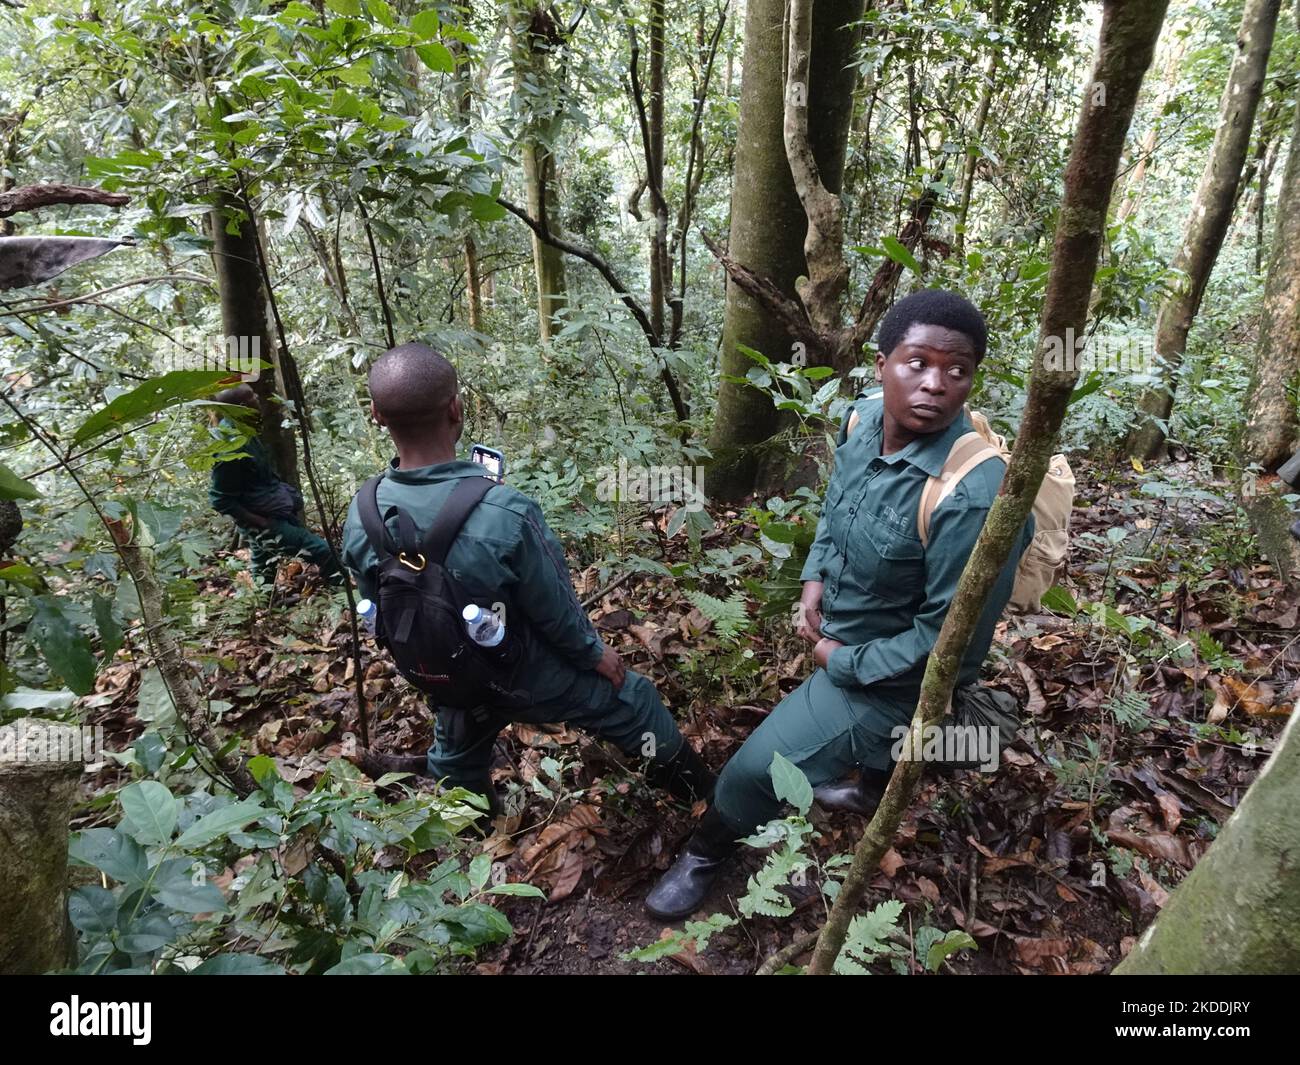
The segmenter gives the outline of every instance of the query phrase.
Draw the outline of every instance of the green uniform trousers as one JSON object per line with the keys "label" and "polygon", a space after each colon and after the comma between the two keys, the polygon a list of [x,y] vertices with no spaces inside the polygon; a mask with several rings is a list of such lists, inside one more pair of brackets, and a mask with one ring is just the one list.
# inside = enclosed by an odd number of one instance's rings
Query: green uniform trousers
{"label": "green uniform trousers", "polygon": [[284,519],[273,519],[269,529],[256,529],[240,526],[250,543],[251,568],[254,574],[265,580],[273,580],[278,559],[282,557],[300,557],[317,565],[325,578],[332,578],[339,572],[334,556],[325,540],[304,526]]}
{"label": "green uniform trousers", "polygon": [[910,724],[915,706],[855,689],[836,687],[824,669],[817,669],[805,682],[784,698],[731,758],[719,777],[713,802],[718,812],[742,835],[778,816],[782,804],[775,795],[769,770],[776,751],[801,769],[814,788],[838,780],[859,766],[886,771],[892,769],[893,728]]}
{"label": "green uniform trousers", "polygon": [[611,682],[592,670],[579,670],[550,654],[544,666],[545,690],[529,707],[506,710],[438,710],[435,726],[435,743],[428,753],[428,773],[452,786],[481,790],[491,768],[494,741],[502,728],[511,720],[530,724],[559,723],[571,725],[614,744],[626,755],[660,761],[672,758],[685,741],[650,679],[628,670],[622,687],[616,690]]}

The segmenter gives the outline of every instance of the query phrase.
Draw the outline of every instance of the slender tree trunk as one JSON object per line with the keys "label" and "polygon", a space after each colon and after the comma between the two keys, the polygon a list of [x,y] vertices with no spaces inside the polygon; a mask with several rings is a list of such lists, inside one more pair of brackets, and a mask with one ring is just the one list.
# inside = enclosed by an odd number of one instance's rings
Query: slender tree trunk
{"label": "slender tree trunk", "polygon": [[1145,392],[1139,401],[1140,419],[1126,442],[1131,455],[1151,459],[1163,450],[1176,382],[1189,333],[1229,225],[1244,162],[1248,149],[1282,0],[1247,0],[1237,38],[1237,51],[1221,101],[1219,126],[1184,230],[1182,242],[1171,267],[1185,275],[1177,290],[1161,304],[1156,326],[1155,347],[1161,383]]}
{"label": "slender tree trunk", "polygon": [[[1068,165],[1038,343],[1022,423],[1001,489],[963,573],[954,598],[929,658],[912,727],[912,740],[919,743],[923,727],[940,721],[950,700],[960,663],[988,596],[1030,512],[1048,465],[1078,373],[1049,369],[1043,357],[1064,336],[1084,335],[1090,294],[1104,232],[1111,193],[1140,85],[1151,60],[1168,0],[1106,0],[1092,84],[1086,88]],[[920,761],[898,762],[882,801],[856,848],[853,860],[816,947],[809,972],[830,974],[872,875],[893,838],[922,771]],[[1105,85],[1105,104],[1099,106],[1091,89]]]}
{"label": "slender tree trunk", "polygon": [[464,239],[464,246],[469,324],[472,331],[483,333],[482,306],[482,285],[480,280],[476,245],[472,233],[467,232]]}
{"label": "slender tree trunk", "polygon": [[[786,297],[795,297],[794,281],[806,271],[803,248],[807,224],[790,171],[783,138],[785,75],[784,0],[750,0],[747,9],[728,255],[768,280]],[[814,6],[808,83],[809,141],[823,185],[836,194],[840,191],[856,70],[851,64],[858,35],[843,28],[861,18],[864,0],[822,0]],[[749,386],[723,380],[719,387],[715,420],[709,443],[714,459],[706,474],[706,489],[712,499],[737,500],[752,491],[760,475],[765,448],[761,446],[779,427],[778,413],[767,395]],[[740,349],[750,347],[777,361],[790,361],[795,352],[793,335],[731,279],[727,285],[721,360],[722,374],[742,378],[753,364]]]}
{"label": "slender tree trunk", "polygon": [[1246,402],[1246,423],[1242,450],[1247,461],[1259,463],[1264,469],[1273,469],[1291,455],[1300,443],[1300,428],[1297,424],[1296,405],[1290,391],[1300,384],[1300,106],[1298,102],[1285,173],[1276,210],[1276,226],[1265,288],[1256,358]]}
{"label": "slender tree trunk", "polygon": [[[647,182],[656,188],[663,190],[664,165],[665,25],[664,0],[649,0],[649,89],[647,102],[649,135],[648,160],[651,171]],[[664,334],[666,292],[671,283],[668,275],[667,224],[666,211],[654,203],[654,226],[651,239],[649,268],[650,284],[650,319],[655,334],[662,338]]]}
{"label": "slender tree trunk", "polygon": [[[549,94],[555,91],[548,58],[552,46],[559,41],[559,30],[546,6],[515,3],[509,11],[515,90],[524,119],[520,143],[528,213],[556,235],[561,235],[553,147],[560,128],[559,113]],[[539,337],[544,342],[551,340],[558,328],[557,313],[567,304],[567,286],[563,253],[533,233],[532,240],[539,318]]]}
{"label": "slender tree trunk", "polygon": [[[968,219],[976,170],[982,150],[981,145],[994,92],[1000,57],[1000,44],[992,50],[986,60],[981,94],[977,110],[973,134],[967,149],[958,211],[955,223],[955,250],[959,257],[964,254]],[[992,26],[1000,28],[1002,17],[1002,0],[994,0],[990,17]]]}
{"label": "slender tree trunk", "polygon": [[1187,46],[1187,38],[1178,38],[1171,42],[1164,68],[1161,89],[1152,109],[1152,120],[1139,149],[1136,164],[1125,183],[1123,199],[1116,213],[1116,221],[1124,221],[1136,211],[1144,185],[1146,173],[1156,150],[1161,118],[1177,87],[1179,66]]}
{"label": "slender tree trunk", "polygon": [[1114,973],[1121,975],[1293,974],[1300,970],[1300,807],[1294,799],[1300,790],[1300,733],[1293,713],[1271,757],[1205,855],[1172,894],[1165,907]]}
{"label": "slender tree trunk", "polygon": [[[276,337],[269,320],[267,294],[259,271],[256,240],[257,220],[243,216],[239,196],[224,191],[211,215],[214,259],[221,305],[223,328],[227,337],[247,338],[251,349],[255,342],[262,361],[271,364],[251,384],[263,402],[264,415],[260,435],[279,476],[296,487],[300,484],[296,444],[292,430],[286,426],[277,380]],[[239,232],[229,232],[236,226]]]}

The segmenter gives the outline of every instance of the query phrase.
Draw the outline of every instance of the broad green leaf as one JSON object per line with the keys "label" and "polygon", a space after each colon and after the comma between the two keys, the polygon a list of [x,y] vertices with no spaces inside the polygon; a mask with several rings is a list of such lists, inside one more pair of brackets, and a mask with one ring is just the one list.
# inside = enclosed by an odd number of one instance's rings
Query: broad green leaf
{"label": "broad green leaf", "polygon": [[87,695],[94,688],[95,660],[89,639],[67,615],[56,599],[42,596],[33,599],[35,610],[30,629],[51,670],[77,695]]}
{"label": "broad green leaf", "polygon": [[0,463],[0,499],[34,499],[39,497],[40,493],[31,483],[17,475],[5,463]]}
{"label": "broad green leaf", "polygon": [[454,71],[454,58],[448,48],[440,43],[435,42],[430,44],[417,45],[414,50],[423,63],[430,69],[436,72],[449,73]]}
{"label": "broad green leaf", "polygon": [[94,935],[107,935],[117,927],[117,900],[113,893],[99,885],[88,885],[76,889],[68,897],[68,918],[76,929]]}
{"label": "broad green leaf", "polygon": [[111,597],[95,595],[92,600],[92,610],[100,636],[103,662],[109,662],[123,643],[123,632],[113,615],[113,601]]}
{"label": "broad green leaf", "polygon": [[188,370],[175,370],[149,380],[131,391],[117,397],[82,423],[73,438],[73,443],[79,445],[110,430],[133,423],[175,404],[208,396],[228,386],[230,377],[226,371]]}
{"label": "broad green leaf", "polygon": [[927,952],[925,962],[926,969],[932,972],[937,971],[944,960],[955,952],[965,949],[978,949],[976,941],[968,934],[959,930],[954,930],[942,939],[932,944]]}
{"label": "broad green leaf", "polygon": [[383,954],[359,954],[340,962],[326,971],[323,975],[409,975],[409,972],[400,960],[394,956]]}
{"label": "broad green leaf", "polygon": [[117,795],[125,815],[118,829],[126,832],[144,846],[157,846],[170,841],[180,813],[181,803],[166,786],[156,781],[142,781],[128,786]]}
{"label": "broad green leaf", "polygon": [[69,842],[69,857],[93,866],[130,889],[134,889],[142,885],[147,877],[147,864],[145,852],[135,841],[125,834],[108,828],[98,828],[85,830],[72,836]]}
{"label": "broad green leaf", "polygon": [[165,905],[185,913],[223,913],[228,909],[224,896],[215,885],[207,882],[206,877],[190,859],[178,858],[164,861],[155,872],[151,890],[153,895]]}
{"label": "broad green leaf", "polygon": [[919,277],[922,273],[921,266],[907,247],[891,235],[884,235],[881,240],[881,245],[886,255],[892,260],[906,267]]}
{"label": "broad green leaf", "polygon": [[34,590],[39,588],[41,579],[33,567],[26,563],[14,563],[0,568],[0,580],[4,580],[15,584],[19,584]]}
{"label": "broad green leaf", "polygon": [[534,885],[523,883],[510,882],[495,885],[487,890],[491,894],[524,897],[546,898],[544,891]]}
{"label": "broad green leaf", "polygon": [[778,751],[774,751],[771,765],[769,770],[773,783],[775,795],[780,800],[790,802],[802,815],[806,815],[813,801],[813,789],[804,773]]}
{"label": "broad green leaf", "polygon": [[1061,613],[1073,616],[1078,612],[1078,604],[1070,591],[1059,585],[1054,585],[1041,596],[1041,605],[1047,609],[1057,613]]}
{"label": "broad green leaf", "polygon": [[486,885],[491,873],[492,860],[489,854],[482,853],[477,855],[471,860],[468,873],[472,888],[476,891],[480,891]]}
{"label": "broad green leaf", "polygon": [[268,812],[256,799],[246,799],[214,811],[201,818],[184,831],[176,842],[178,846],[185,849],[195,849],[205,846],[218,838],[240,829]]}
{"label": "broad green leaf", "polygon": [[438,36],[440,21],[437,11],[433,9],[426,9],[417,13],[410,19],[410,31],[423,40],[429,39]]}

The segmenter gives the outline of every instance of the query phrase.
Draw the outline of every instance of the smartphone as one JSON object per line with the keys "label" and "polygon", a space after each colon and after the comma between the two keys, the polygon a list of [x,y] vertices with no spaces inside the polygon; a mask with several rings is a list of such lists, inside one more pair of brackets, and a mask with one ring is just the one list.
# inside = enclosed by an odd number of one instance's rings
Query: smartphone
{"label": "smartphone", "polygon": [[485,467],[491,477],[499,483],[503,483],[506,465],[503,453],[497,450],[478,444],[472,446],[471,461],[478,463]]}

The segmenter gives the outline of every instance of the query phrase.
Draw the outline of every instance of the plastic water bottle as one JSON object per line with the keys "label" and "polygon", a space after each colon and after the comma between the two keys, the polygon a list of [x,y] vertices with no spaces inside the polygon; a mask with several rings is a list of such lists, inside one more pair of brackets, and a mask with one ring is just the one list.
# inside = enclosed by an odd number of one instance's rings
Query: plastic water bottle
{"label": "plastic water bottle", "polygon": [[365,629],[373,635],[375,631],[377,616],[377,605],[366,597],[356,603],[356,615]]}
{"label": "plastic water bottle", "polygon": [[476,604],[469,604],[463,610],[462,615],[471,639],[480,646],[490,648],[498,646],[505,637],[505,626],[494,612],[485,610]]}

